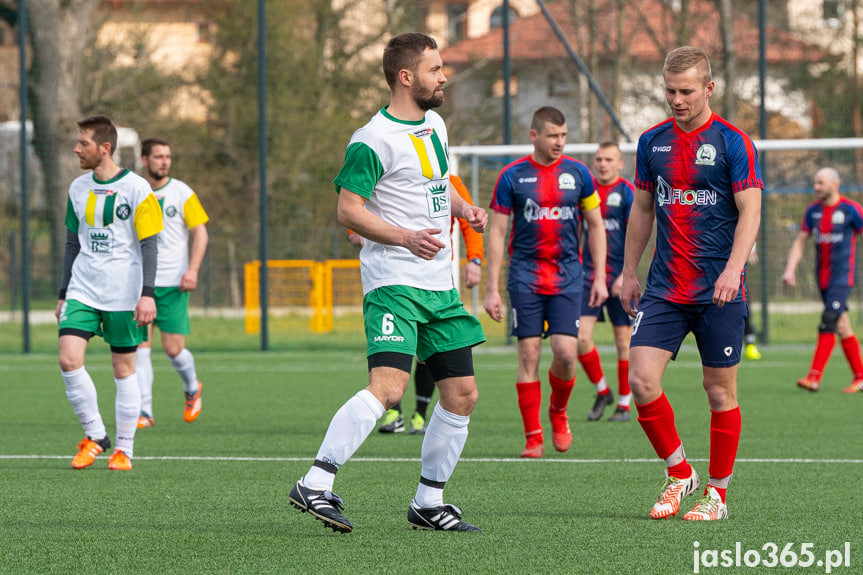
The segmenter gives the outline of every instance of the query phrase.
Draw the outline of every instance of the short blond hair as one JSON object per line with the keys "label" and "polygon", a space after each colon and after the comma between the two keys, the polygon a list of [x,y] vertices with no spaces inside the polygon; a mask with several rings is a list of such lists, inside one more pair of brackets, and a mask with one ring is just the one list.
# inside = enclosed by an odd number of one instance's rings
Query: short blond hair
{"label": "short blond hair", "polygon": [[664,63],[663,71],[663,75],[667,73],[676,74],[683,73],[694,67],[698,70],[705,85],[712,80],[712,74],[710,62],[706,53],[701,49],[691,46],[682,46],[675,49],[668,53]]}

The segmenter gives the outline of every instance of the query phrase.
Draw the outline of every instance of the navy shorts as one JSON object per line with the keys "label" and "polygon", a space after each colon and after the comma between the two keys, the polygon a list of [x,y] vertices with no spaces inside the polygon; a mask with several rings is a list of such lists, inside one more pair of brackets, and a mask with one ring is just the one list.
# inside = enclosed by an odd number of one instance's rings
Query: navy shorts
{"label": "navy shorts", "polygon": [[826,311],[834,311],[840,314],[847,311],[847,301],[852,289],[850,286],[832,286],[821,292],[822,300]]}
{"label": "navy shorts", "polygon": [[740,361],[745,319],[748,315],[748,304],[744,302],[726,304],[721,307],[714,304],[682,304],[649,298],[640,300],[639,311],[634,322],[631,340],[631,347],[644,346],[670,351],[674,360],[687,333],[694,333],[703,366],[717,368],[731,367],[737,365]]}
{"label": "navy shorts", "polygon": [[624,310],[621,302],[618,297],[609,297],[604,303],[597,307],[589,307],[589,297],[582,297],[581,316],[595,316],[599,322],[605,322],[605,310],[613,326],[628,326],[632,325],[632,319]]}
{"label": "navy shorts", "polygon": [[512,335],[518,338],[537,337],[544,337],[554,334],[563,334],[577,337],[578,333],[582,293],[564,293],[552,295],[544,295],[525,292],[509,292],[513,320]]}

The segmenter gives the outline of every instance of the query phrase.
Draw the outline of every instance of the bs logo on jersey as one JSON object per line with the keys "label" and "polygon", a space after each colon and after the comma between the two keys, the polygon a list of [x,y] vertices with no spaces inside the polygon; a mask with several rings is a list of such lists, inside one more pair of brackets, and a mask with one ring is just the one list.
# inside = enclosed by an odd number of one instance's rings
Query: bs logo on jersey
{"label": "bs logo on jersey", "polygon": [[434,218],[449,217],[450,213],[449,204],[449,179],[443,180],[434,180],[425,184],[426,196],[430,218]]}

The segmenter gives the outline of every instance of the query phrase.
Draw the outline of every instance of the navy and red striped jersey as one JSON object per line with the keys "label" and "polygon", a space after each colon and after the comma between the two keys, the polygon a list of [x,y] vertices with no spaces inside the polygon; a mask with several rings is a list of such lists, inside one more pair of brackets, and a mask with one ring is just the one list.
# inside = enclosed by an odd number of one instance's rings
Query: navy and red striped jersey
{"label": "navy and red striped jersey", "polygon": [[[622,177],[613,183],[606,186],[596,183],[595,188],[601,203],[601,212],[605,226],[607,246],[607,255],[606,264],[607,284],[609,288],[622,271],[624,256],[626,228],[634,195],[634,187],[632,183]],[[594,276],[594,268],[590,251],[589,235],[585,233],[583,237],[582,259],[586,280],[592,283]]]}
{"label": "navy and red striped jersey", "polygon": [[[712,302],[715,282],[724,269],[731,252],[738,216],[734,194],[750,188],[764,188],[756,149],[748,135],[714,113],[705,125],[690,133],[684,132],[670,119],[644,132],[638,142],[635,185],[640,189],[653,193],[657,229],[656,246],[648,277],[645,293],[668,301],[687,304]],[[741,287],[735,301],[744,301],[743,277],[741,273]]]}
{"label": "navy and red striped jersey", "polygon": [[822,291],[832,287],[853,287],[855,279],[856,240],[863,227],[863,209],[860,204],[847,198],[840,196],[838,203],[827,207],[820,200],[809,205],[804,215],[801,230],[808,233],[814,237],[816,249],[815,272],[819,287]]}
{"label": "navy and red striped jersey", "polygon": [[509,248],[510,263],[508,285],[510,291],[552,295],[560,293],[578,293],[582,291],[583,273],[579,251],[578,222],[578,208],[592,209],[597,207],[599,201],[594,189],[592,174],[584,163],[565,155],[549,166],[540,165],[529,156],[507,165],[499,175],[490,207],[498,213],[513,214]]}

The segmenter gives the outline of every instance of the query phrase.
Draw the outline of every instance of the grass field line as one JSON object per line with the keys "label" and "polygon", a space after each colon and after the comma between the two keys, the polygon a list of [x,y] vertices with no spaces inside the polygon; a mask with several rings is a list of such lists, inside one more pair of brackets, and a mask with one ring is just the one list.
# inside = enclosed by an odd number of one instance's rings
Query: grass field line
{"label": "grass field line", "polygon": [[[493,458],[461,458],[459,462],[472,463],[529,463],[533,464],[546,463],[587,464],[629,463],[659,463],[657,458],[559,459]],[[133,458],[137,461],[188,461],[249,462],[310,462],[309,457],[253,457],[231,456],[142,456]],[[863,464],[863,459],[829,459],[807,458],[738,458],[735,463],[770,463],[793,464]],[[0,460],[38,460],[69,459],[69,455],[42,455],[34,454],[6,455],[0,454]],[[349,460],[353,462],[406,462],[419,463],[421,458],[376,458],[360,457]],[[709,459],[686,458],[692,462],[708,463]]]}

